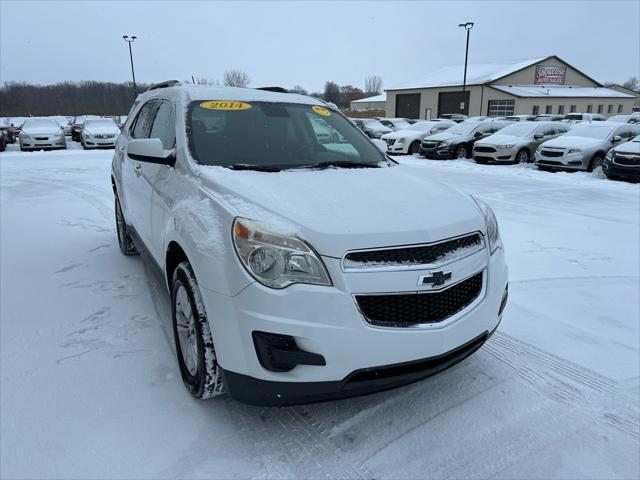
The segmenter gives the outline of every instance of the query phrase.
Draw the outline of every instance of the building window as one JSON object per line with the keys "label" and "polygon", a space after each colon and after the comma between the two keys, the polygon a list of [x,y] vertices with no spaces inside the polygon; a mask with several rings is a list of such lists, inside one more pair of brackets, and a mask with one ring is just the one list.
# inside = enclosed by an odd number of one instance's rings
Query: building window
{"label": "building window", "polygon": [[587,105],[587,113],[592,113],[593,111],[593,105]]}
{"label": "building window", "polygon": [[621,104],[618,105],[617,113],[622,113],[623,109],[623,105]]}
{"label": "building window", "polygon": [[608,109],[607,113],[609,113],[609,114],[613,113],[613,104],[609,104],[608,107]]}
{"label": "building window", "polygon": [[488,116],[492,117],[495,116],[510,116],[514,114],[515,100],[488,100]]}
{"label": "building window", "polygon": [[532,111],[532,115],[538,115],[539,113],[539,106],[535,105],[534,104]]}
{"label": "building window", "polygon": [[603,112],[603,105],[598,105],[597,112],[598,114],[602,114]]}
{"label": "building window", "polygon": [[559,105],[558,108],[558,114],[562,114],[563,116],[565,108],[564,105]]}
{"label": "building window", "polygon": [[570,113],[572,113],[576,112],[576,105],[571,105],[570,108]]}
{"label": "building window", "polygon": [[551,105],[547,105],[545,108],[545,114],[551,114],[552,112],[552,107]]}

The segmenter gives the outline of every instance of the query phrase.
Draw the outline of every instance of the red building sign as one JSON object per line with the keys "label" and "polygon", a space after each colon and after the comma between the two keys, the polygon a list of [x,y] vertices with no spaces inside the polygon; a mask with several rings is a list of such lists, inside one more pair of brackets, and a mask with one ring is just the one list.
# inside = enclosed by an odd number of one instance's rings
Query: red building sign
{"label": "red building sign", "polygon": [[565,83],[566,67],[562,66],[536,66],[534,84],[545,84],[564,85]]}

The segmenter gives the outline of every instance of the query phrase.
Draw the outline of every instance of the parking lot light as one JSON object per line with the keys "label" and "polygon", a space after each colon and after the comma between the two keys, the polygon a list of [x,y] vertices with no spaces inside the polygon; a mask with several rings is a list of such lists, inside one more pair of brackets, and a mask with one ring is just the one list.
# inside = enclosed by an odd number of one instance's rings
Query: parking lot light
{"label": "parking lot light", "polygon": [[135,76],[133,61],[132,54],[132,49],[131,45],[133,41],[138,37],[134,36],[129,37],[128,35],[123,35],[122,38],[128,43],[130,58],[133,82],[134,93],[134,97],[138,96],[137,95],[137,90]]}
{"label": "parking lot light", "polygon": [[473,22],[465,22],[458,25],[466,30],[466,39],[465,60],[464,69],[463,88],[463,92],[467,91],[466,90],[467,64],[468,60],[469,38],[469,34],[471,29],[473,28],[474,24]]}

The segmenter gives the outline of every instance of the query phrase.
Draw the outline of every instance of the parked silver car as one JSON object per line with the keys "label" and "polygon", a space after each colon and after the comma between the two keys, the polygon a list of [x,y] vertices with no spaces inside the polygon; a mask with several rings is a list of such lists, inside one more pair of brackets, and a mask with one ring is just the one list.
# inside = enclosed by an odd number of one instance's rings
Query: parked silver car
{"label": "parked silver car", "polygon": [[21,151],[25,151],[37,149],[66,149],[65,135],[61,126],[54,120],[50,118],[43,118],[33,117],[26,120],[23,125],[19,135],[20,147]]}
{"label": "parked silver car", "polygon": [[574,112],[568,114],[564,117],[563,121],[570,123],[576,123],[586,121],[593,121],[595,122],[606,121],[606,117],[600,114],[586,113],[580,113]]}
{"label": "parked silver car", "polygon": [[392,132],[392,129],[385,126],[378,120],[373,118],[358,118],[356,119],[352,119],[355,124],[359,128],[368,136],[373,139],[379,139],[383,135]]}
{"label": "parked silver car", "polygon": [[565,133],[571,129],[569,125],[558,122],[534,122],[524,121],[507,126],[496,133],[476,142],[473,148],[473,158],[478,163],[500,162],[525,163],[532,161],[538,145]]}
{"label": "parked silver car", "polygon": [[591,171],[602,163],[605,156],[610,149],[635,137],[640,134],[640,125],[606,122],[594,122],[592,123],[581,123],[576,125],[564,135],[543,143],[538,148],[535,155],[535,163],[538,168],[545,170],[582,170]]}

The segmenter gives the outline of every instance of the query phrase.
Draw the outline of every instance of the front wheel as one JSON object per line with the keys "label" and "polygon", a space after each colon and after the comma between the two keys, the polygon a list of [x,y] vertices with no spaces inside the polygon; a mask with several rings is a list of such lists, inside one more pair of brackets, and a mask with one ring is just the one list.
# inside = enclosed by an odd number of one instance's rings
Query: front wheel
{"label": "front wheel", "polygon": [[462,145],[458,146],[455,152],[455,158],[460,159],[466,159],[467,157],[468,151],[466,146],[465,145]]}
{"label": "front wheel", "polygon": [[128,232],[128,228],[125,220],[122,211],[118,196],[116,194],[115,203],[115,216],[117,231],[118,242],[121,253],[128,256],[139,254]]}
{"label": "front wheel", "polygon": [[515,159],[515,163],[521,163],[519,164],[529,163],[530,159],[530,157],[529,152],[525,149],[521,149],[517,154]]}
{"label": "front wheel", "polygon": [[587,168],[587,172],[591,172],[596,168],[602,165],[603,159],[603,155],[597,152],[591,160]]}
{"label": "front wheel", "polygon": [[172,316],[174,336],[177,357],[184,385],[195,398],[205,399],[221,395],[225,392],[221,369],[218,365],[212,335],[195,275],[188,261],[184,261],[177,266],[174,272],[171,289],[172,303]]}
{"label": "front wheel", "polygon": [[414,155],[418,153],[419,151],[420,146],[420,142],[416,141],[412,143],[411,143],[408,150],[408,154],[410,155]]}

